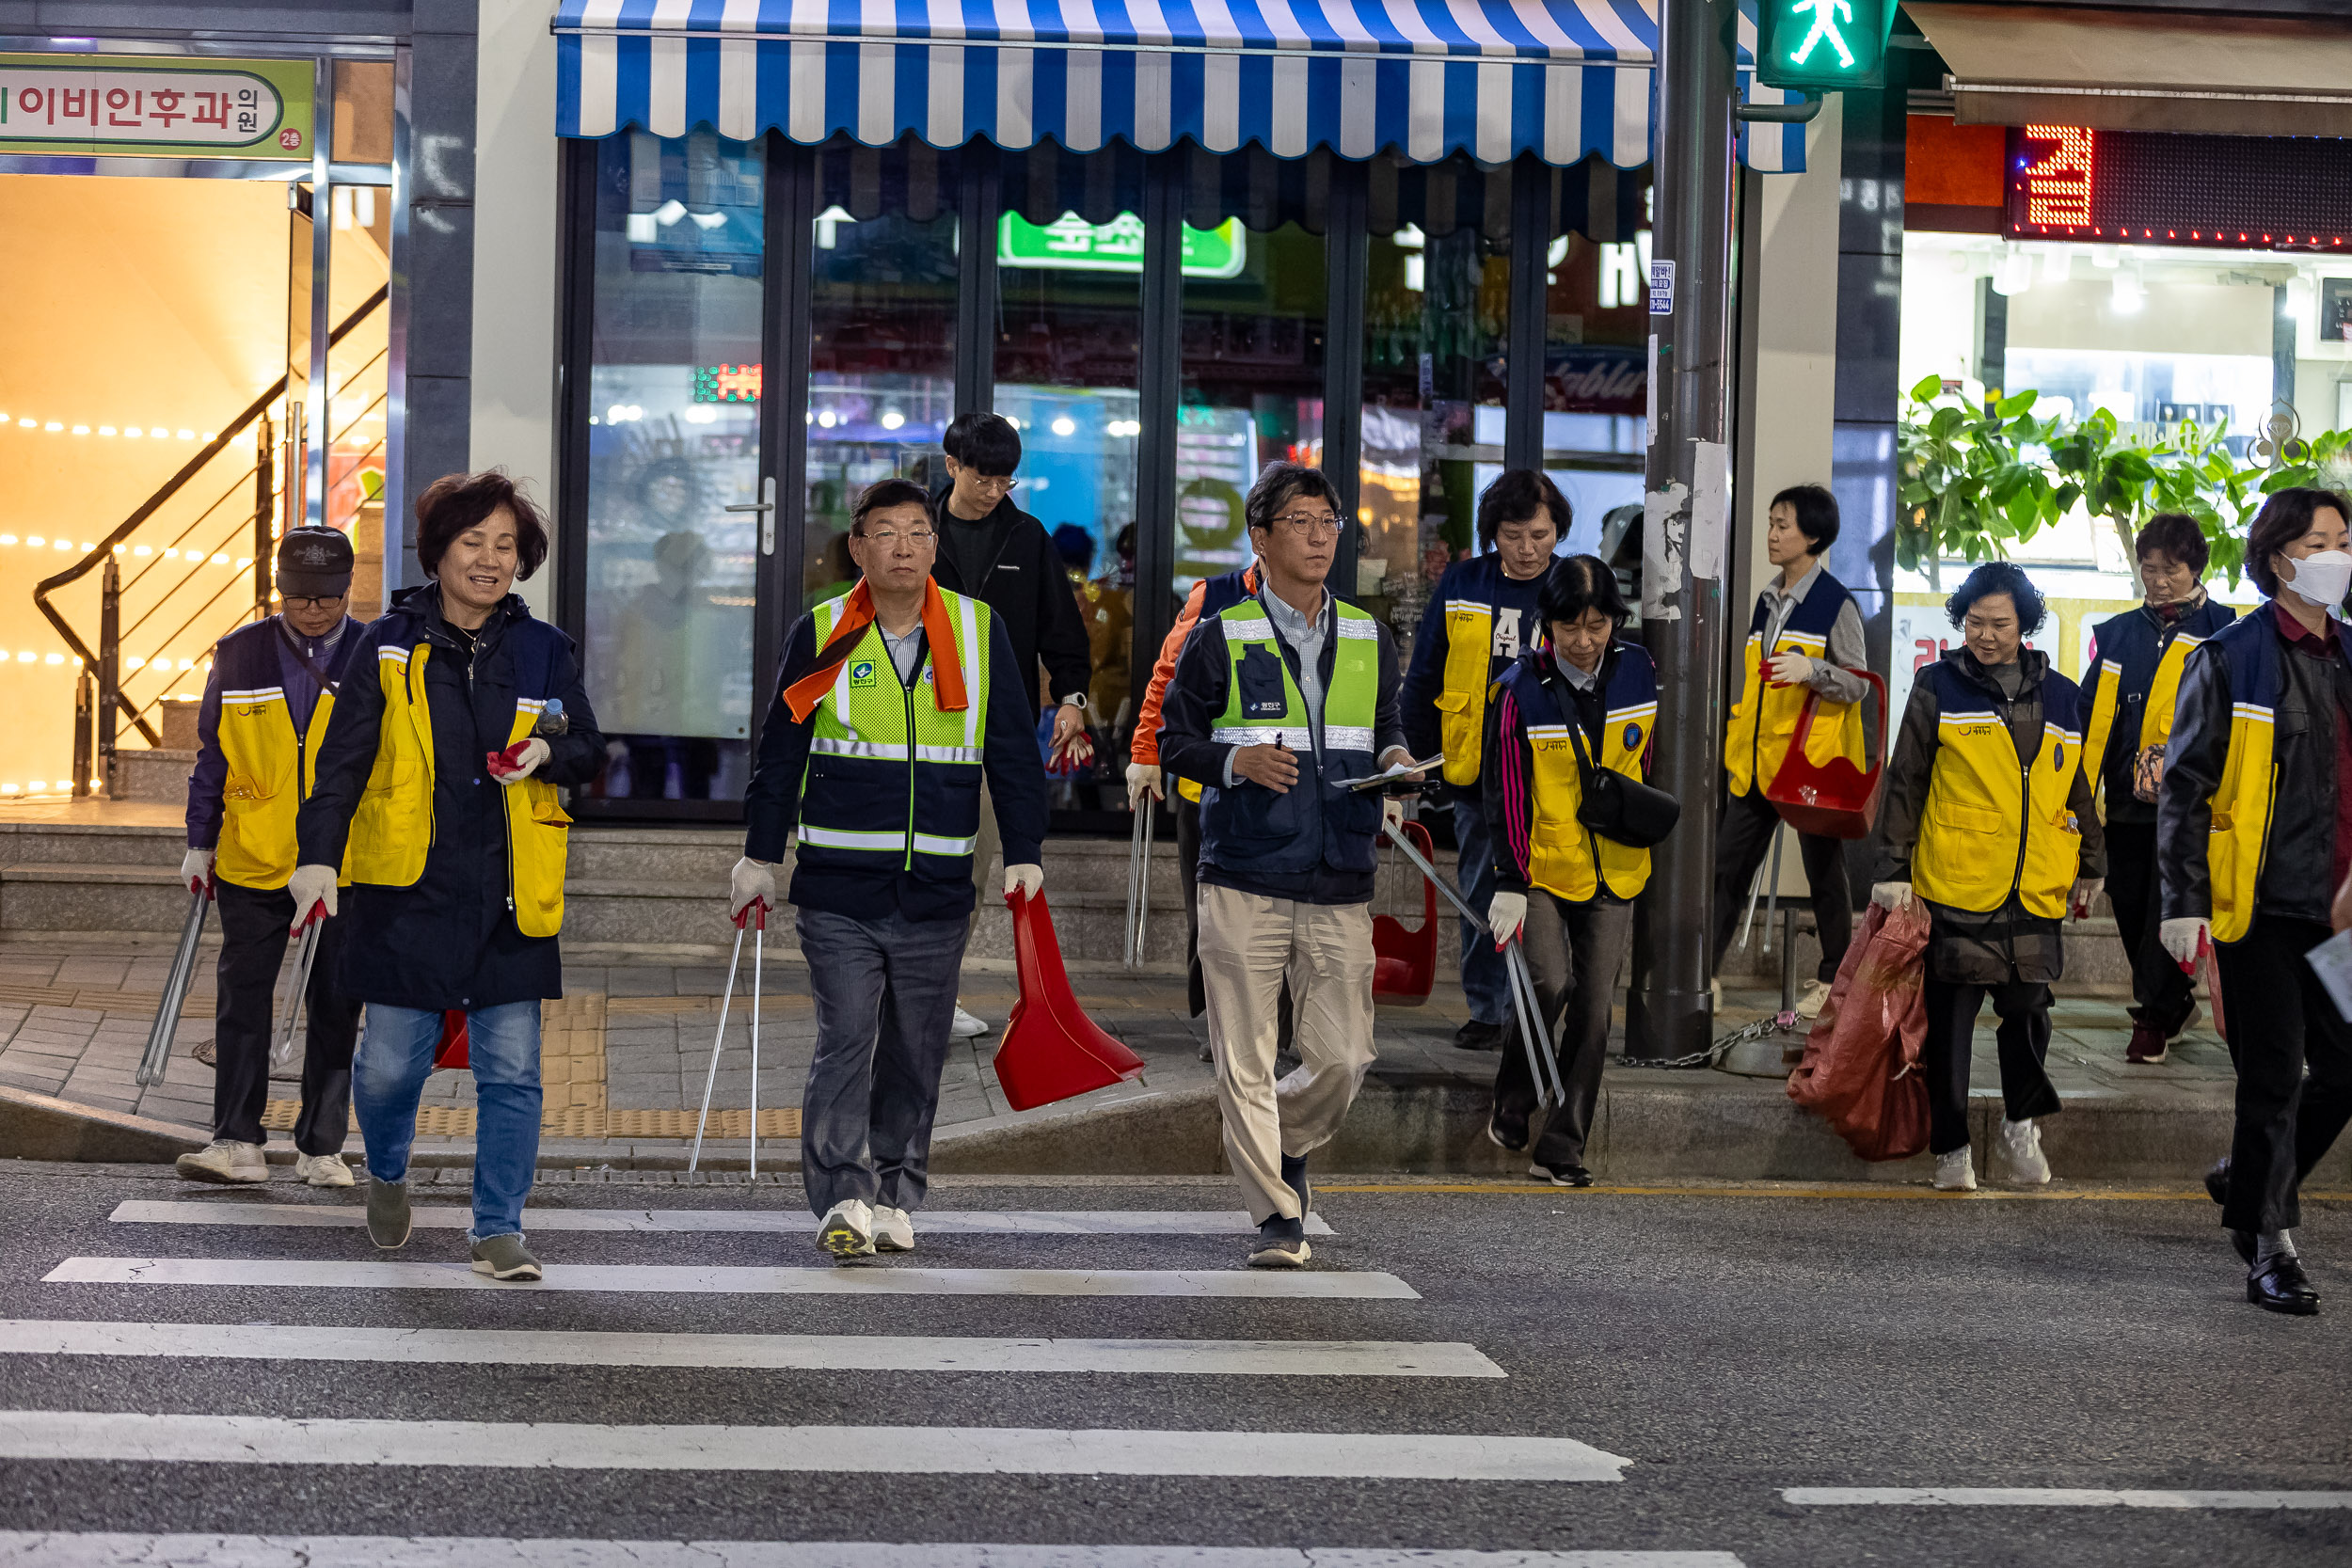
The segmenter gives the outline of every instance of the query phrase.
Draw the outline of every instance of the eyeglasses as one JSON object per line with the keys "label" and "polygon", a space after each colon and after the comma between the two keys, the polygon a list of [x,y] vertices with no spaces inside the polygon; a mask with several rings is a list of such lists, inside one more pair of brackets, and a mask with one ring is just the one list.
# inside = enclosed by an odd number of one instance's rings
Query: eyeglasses
{"label": "eyeglasses", "polygon": [[1009,494],[1019,485],[1019,479],[1009,475],[992,476],[977,474],[968,467],[961,467],[959,477],[969,483],[972,487],[984,493]]}
{"label": "eyeglasses", "polygon": [[281,595],[281,602],[285,608],[304,607],[314,610],[322,609],[342,603],[346,594],[338,594],[330,595]]}
{"label": "eyeglasses", "polygon": [[1276,523],[1285,527],[1297,535],[1311,538],[1327,534],[1336,535],[1343,525],[1341,518],[1333,512],[1312,513],[1298,512],[1284,515],[1274,519]]}
{"label": "eyeglasses", "polygon": [[883,530],[860,535],[863,539],[884,549],[895,548],[902,540],[917,549],[934,545],[937,535],[933,530],[922,529],[903,533],[894,530]]}

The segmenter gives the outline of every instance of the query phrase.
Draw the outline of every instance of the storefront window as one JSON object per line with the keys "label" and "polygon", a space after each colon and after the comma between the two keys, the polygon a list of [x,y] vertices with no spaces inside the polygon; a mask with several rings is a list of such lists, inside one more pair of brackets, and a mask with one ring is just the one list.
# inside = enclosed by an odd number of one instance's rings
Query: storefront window
{"label": "storefront window", "polygon": [[932,488],[946,482],[933,468],[954,405],[953,364],[957,309],[957,158],[913,140],[887,150],[839,143],[820,154],[818,209],[812,238],[811,364],[808,406],[807,506],[801,589],[803,609],[845,591],[856,580],[846,545],[851,506],[859,490],[883,478],[907,477]]}
{"label": "storefront window", "polygon": [[329,321],[339,325],[364,311],[349,332],[328,349],[327,445],[325,521],[350,533],[357,559],[352,597],[354,613],[370,618],[382,610],[389,314],[388,303],[368,308],[368,300],[389,282],[391,213],[389,188],[335,184],[327,197],[331,251]]}
{"label": "storefront window", "polygon": [[739,800],[748,776],[758,513],[726,509],[757,502],[761,319],[763,162],[758,147],[701,134],[668,140],[639,133],[604,139],[597,150],[583,653],[586,679],[613,755],[596,793],[640,800]]}
{"label": "storefront window", "polygon": [[1543,467],[1568,499],[1574,518],[1560,553],[1606,552],[1629,572],[1639,565],[1639,535],[1630,524],[1641,515],[1646,440],[1647,335],[1651,326],[1645,289],[1651,241],[1647,170],[1606,170],[1597,157],[1579,168],[1554,171],[1556,224],[1547,252]]}
{"label": "storefront window", "polygon": [[1384,159],[1372,166],[1359,515],[1364,525],[1357,586],[1363,602],[1408,639],[1444,567],[1473,548],[1475,502],[1483,480],[1499,471],[1503,451],[1504,353],[1509,309],[1508,170],[1487,171],[1459,157],[1440,166],[1416,166]]}

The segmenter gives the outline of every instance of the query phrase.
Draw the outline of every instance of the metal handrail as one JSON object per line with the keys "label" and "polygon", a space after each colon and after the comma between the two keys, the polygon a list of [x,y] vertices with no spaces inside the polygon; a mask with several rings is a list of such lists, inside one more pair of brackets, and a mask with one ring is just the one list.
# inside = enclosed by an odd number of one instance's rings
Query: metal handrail
{"label": "metal handrail", "polygon": [[[76,563],[37,584],[32,596],[37,607],[88,670],[98,669],[101,657],[75,632],[49,599],[52,594],[76,581],[104,562],[114,550],[193,479],[286,391],[288,377],[280,376],[131,515]],[[342,339],[389,298],[389,285],[380,286],[329,334],[329,347]],[[152,745],[161,745],[161,735],[118,687],[112,693],[115,704]]]}

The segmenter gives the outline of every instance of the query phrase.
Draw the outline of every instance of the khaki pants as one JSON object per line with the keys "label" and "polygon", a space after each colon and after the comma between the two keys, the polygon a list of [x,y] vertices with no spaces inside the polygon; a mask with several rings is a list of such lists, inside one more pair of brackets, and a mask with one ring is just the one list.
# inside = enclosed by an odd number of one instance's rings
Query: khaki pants
{"label": "khaki pants", "polygon": [[[1280,1178],[1280,1158],[1307,1155],[1335,1135],[1373,1059],[1373,949],[1369,905],[1322,906],[1266,897],[1204,882],[1199,888],[1199,949],[1227,1157],[1240,1181],[1253,1224],[1276,1215],[1301,1218],[1296,1195]],[[1295,1004],[1295,1039],[1302,1066],[1277,1085],[1273,1077],[1279,1003],[1287,973]]]}

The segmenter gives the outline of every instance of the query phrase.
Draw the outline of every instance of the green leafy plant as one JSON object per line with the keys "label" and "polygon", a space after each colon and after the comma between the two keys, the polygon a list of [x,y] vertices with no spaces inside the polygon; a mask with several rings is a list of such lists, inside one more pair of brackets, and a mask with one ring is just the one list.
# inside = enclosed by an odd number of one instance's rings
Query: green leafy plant
{"label": "green leafy plant", "polygon": [[1902,517],[1897,529],[1897,558],[1905,570],[1923,570],[1940,593],[1940,559],[1954,553],[1975,562],[2004,554],[2008,543],[2027,541],[2073,504],[2060,505],[2042,454],[2057,433],[2056,421],[2035,419],[2031,412],[2039,394],[2031,389],[2002,398],[1989,410],[1978,411],[1945,402],[1940,377],[1929,376],[1910,389],[1899,429]]}

